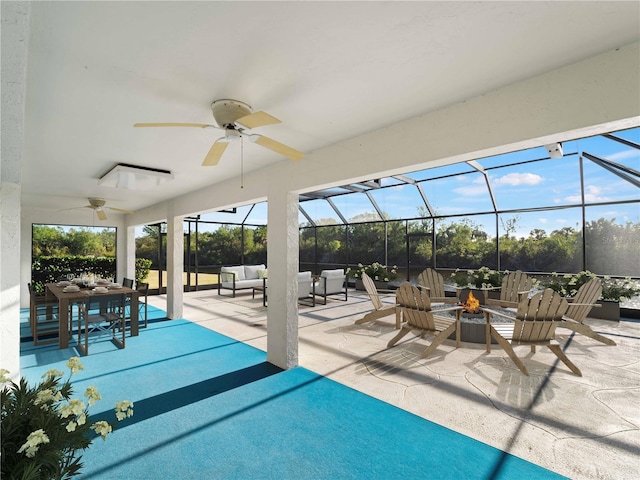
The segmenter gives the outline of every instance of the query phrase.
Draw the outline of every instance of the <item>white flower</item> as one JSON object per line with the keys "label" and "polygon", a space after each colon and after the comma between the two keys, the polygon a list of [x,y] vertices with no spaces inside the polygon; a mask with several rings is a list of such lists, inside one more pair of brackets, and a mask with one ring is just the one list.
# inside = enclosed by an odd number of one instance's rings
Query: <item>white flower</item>
{"label": "white flower", "polygon": [[61,371],[56,369],[50,369],[44,374],[43,374],[41,378],[46,378],[61,377],[65,374]]}
{"label": "white flower", "polygon": [[80,400],[76,399],[73,399],[68,402],[68,404],[63,406],[60,410],[60,414],[62,418],[66,418],[72,415],[76,415],[77,416],[83,414],[85,407],[84,403]]}
{"label": "white flower", "polygon": [[86,421],[87,418],[85,413],[83,413],[78,417],[77,422],[77,424],[79,425],[83,425],[87,422]]}
{"label": "white flower", "polygon": [[67,366],[71,371],[74,374],[81,370],[85,369],[84,368],[80,362],[80,358],[78,357],[70,357],[67,363]]}
{"label": "white flower", "polygon": [[116,402],[116,406],[115,410],[118,421],[122,421],[124,419],[133,415],[133,403],[127,400],[120,402]]}
{"label": "white flower", "polygon": [[96,386],[88,386],[84,394],[84,396],[88,398],[88,405],[90,406],[94,405],[95,401],[101,400],[101,396]]}
{"label": "white flower", "polygon": [[30,458],[34,457],[38,449],[40,444],[49,443],[49,438],[45,433],[43,429],[39,429],[29,434],[27,438],[27,442],[24,443],[18,451],[18,453],[23,453],[26,449],[26,456]]}
{"label": "white flower", "polygon": [[103,438],[103,440],[106,440],[107,435],[112,432],[112,428],[110,424],[108,422],[104,421],[99,421],[90,427],[93,430]]}

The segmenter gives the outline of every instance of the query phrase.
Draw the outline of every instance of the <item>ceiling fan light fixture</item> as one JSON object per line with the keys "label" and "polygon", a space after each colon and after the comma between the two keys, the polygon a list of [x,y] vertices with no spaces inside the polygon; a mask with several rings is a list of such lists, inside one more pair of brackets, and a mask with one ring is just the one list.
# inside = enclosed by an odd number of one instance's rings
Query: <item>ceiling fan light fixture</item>
{"label": "ceiling fan light fixture", "polygon": [[98,180],[98,185],[107,187],[134,190],[150,190],[175,177],[170,171],[145,167],[141,167],[125,164],[118,164],[110,170]]}
{"label": "ceiling fan light fixture", "polygon": [[241,132],[238,132],[240,131],[233,129],[230,128],[226,129],[225,134],[224,141],[228,142],[232,142],[237,140],[241,138],[242,136]]}

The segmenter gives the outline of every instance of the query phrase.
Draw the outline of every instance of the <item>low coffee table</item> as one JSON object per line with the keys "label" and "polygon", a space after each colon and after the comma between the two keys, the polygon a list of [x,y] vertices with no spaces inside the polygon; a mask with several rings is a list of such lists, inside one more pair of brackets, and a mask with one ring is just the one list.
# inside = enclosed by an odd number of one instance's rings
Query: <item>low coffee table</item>
{"label": "low coffee table", "polygon": [[263,279],[263,285],[259,286],[256,286],[252,287],[252,297],[254,300],[256,292],[261,292],[263,296],[263,306],[267,307],[267,290],[266,279]]}

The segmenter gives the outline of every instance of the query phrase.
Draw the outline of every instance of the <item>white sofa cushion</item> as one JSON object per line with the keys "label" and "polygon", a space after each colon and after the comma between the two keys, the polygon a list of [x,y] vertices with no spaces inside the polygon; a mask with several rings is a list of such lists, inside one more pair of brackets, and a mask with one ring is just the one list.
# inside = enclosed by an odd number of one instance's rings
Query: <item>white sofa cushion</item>
{"label": "white sofa cushion", "polygon": [[261,270],[265,270],[266,268],[264,264],[259,264],[261,265],[245,265],[244,268],[244,279],[258,279],[260,275],[257,273]]}
{"label": "white sofa cushion", "polygon": [[298,298],[305,298],[310,296],[312,292],[313,281],[312,276],[310,271],[303,272],[298,272]]}
{"label": "white sofa cushion", "polygon": [[336,269],[332,270],[322,270],[320,276],[320,280],[316,283],[315,292],[316,294],[325,295],[334,294],[343,292],[343,285],[346,278],[344,271],[344,269]]}
{"label": "white sofa cushion", "polygon": [[343,277],[345,276],[344,269],[335,269],[331,270],[322,270],[320,276],[329,278],[336,277]]}
{"label": "white sofa cushion", "polygon": [[236,283],[236,288],[239,289],[251,288],[255,287],[259,287],[263,286],[263,279],[246,279],[238,283]]}
{"label": "white sofa cushion", "polygon": [[[245,270],[244,266],[240,265],[241,266],[225,266],[221,267],[221,273],[235,273],[235,280],[237,281],[245,279]],[[231,276],[226,275],[223,281],[231,282]]]}

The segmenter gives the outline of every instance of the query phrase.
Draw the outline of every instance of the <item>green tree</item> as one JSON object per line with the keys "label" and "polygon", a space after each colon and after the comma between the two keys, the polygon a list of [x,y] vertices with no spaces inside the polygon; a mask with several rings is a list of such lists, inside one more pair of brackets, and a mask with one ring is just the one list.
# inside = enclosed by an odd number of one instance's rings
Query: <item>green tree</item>
{"label": "green tree", "polygon": [[587,269],[593,272],[603,275],[639,276],[638,266],[640,262],[640,223],[627,222],[623,224],[616,223],[616,218],[607,219],[601,218],[587,223],[585,228]]}

